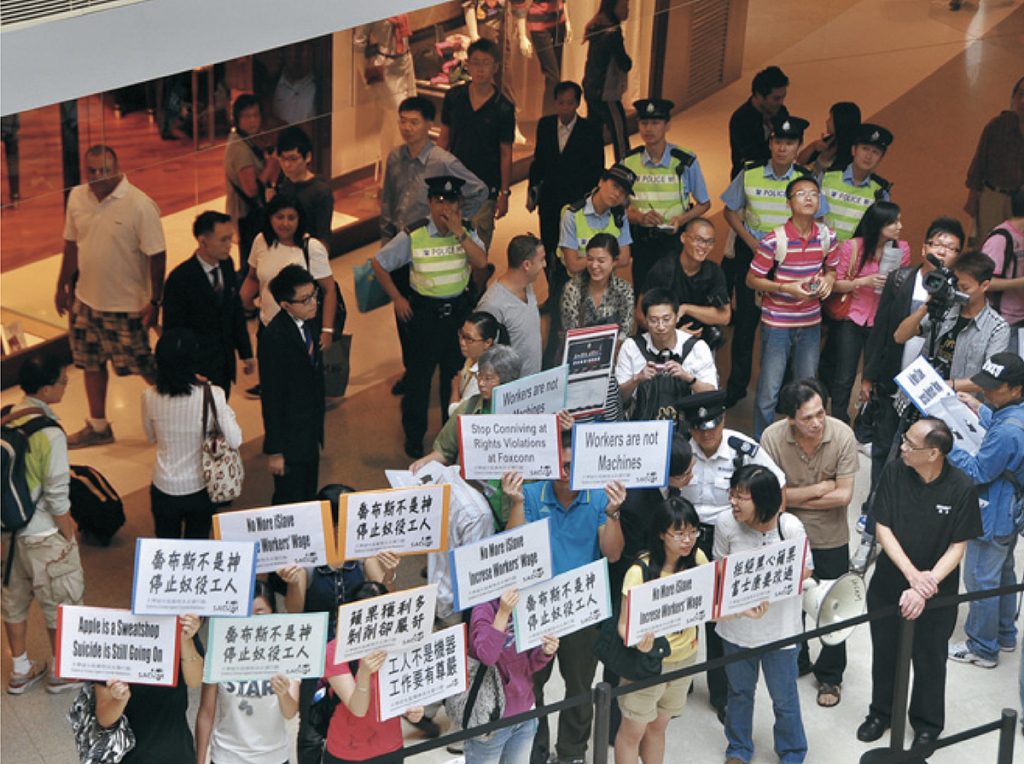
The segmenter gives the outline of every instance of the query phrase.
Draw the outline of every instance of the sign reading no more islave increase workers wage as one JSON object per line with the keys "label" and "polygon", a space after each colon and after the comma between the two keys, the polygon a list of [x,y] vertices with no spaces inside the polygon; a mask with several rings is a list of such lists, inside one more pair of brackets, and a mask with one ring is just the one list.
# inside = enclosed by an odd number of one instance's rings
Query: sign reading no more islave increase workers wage
{"label": "sign reading no more islave increase workers wage", "polygon": [[550,480],[558,478],[561,470],[560,431],[557,416],[553,415],[460,415],[459,420],[459,446],[463,477],[467,480],[499,480],[506,472],[519,472],[526,480]]}
{"label": "sign reading no more islave increase workers wage", "polygon": [[774,602],[797,596],[803,592],[802,576],[805,565],[808,547],[807,537],[802,535],[798,537],[744,552],[735,553],[725,558],[719,563],[723,566],[717,611],[715,617],[734,615],[765,601]]}
{"label": "sign reading no more islave increase workers wage", "polygon": [[187,613],[204,616],[247,616],[251,613],[257,551],[257,543],[186,539],[140,539],[136,543],[132,599],[132,612],[138,614],[171,614]]}
{"label": "sign reading no more islave increase workers wage", "polygon": [[337,564],[338,560],[335,550],[333,529],[329,501],[310,501],[263,508],[220,513],[213,516],[214,537],[218,540],[256,542],[259,546],[256,573],[269,573],[291,565],[307,567]]}
{"label": "sign reading no more islave increase workers wage", "polygon": [[338,608],[335,662],[355,660],[378,650],[408,650],[424,642],[432,631],[436,608],[437,584],[429,584],[424,586],[400,591],[343,605]]}
{"label": "sign reading no more islave increase workers wage", "polygon": [[289,614],[285,613],[259,615],[246,618],[212,618],[209,622],[203,681],[209,683],[228,681],[268,679],[277,674],[283,674],[293,679],[322,676],[324,671],[329,614],[325,612]]}
{"label": "sign reading no more islave increase workers wage", "polygon": [[338,548],[345,560],[366,558],[383,551],[408,554],[442,551],[447,547],[448,534],[447,529],[451,489],[450,485],[423,485],[405,488],[387,489],[344,494],[339,499]]}
{"label": "sign reading no more islave increase workers wage", "polygon": [[521,590],[519,601],[513,612],[517,653],[541,645],[543,636],[548,635],[560,637],[601,622],[610,617],[612,613],[607,559],[603,558],[568,571],[537,585]]}
{"label": "sign reading no more islave increase workers wage", "polygon": [[568,376],[566,406],[576,416],[598,414],[604,411],[608,395],[609,378],[612,372],[619,328],[617,324],[569,330],[566,334],[563,363],[568,366]]}
{"label": "sign reading no more islave increase workers wage", "polygon": [[180,650],[178,618],[172,615],[134,615],[128,610],[80,606],[60,605],[58,609],[57,632],[58,645],[55,657],[54,672],[61,678],[104,682],[113,678],[127,683],[172,686],[177,684]]}
{"label": "sign reading no more islave increase workers wage", "polygon": [[571,490],[599,489],[614,481],[621,482],[626,488],[645,487],[663,487],[667,484],[673,428],[671,420],[576,424],[573,428]]}
{"label": "sign reading no more islave increase workers wage", "polygon": [[455,610],[462,610],[495,599],[508,589],[527,587],[550,578],[553,574],[550,539],[549,520],[545,518],[516,527],[450,551],[450,567]]}
{"label": "sign reading no more islave increase workers wage", "polygon": [[400,653],[391,653],[375,677],[378,684],[378,719],[385,720],[398,716],[412,708],[439,701],[465,691],[468,683],[466,624],[460,624],[432,633],[423,644]]}
{"label": "sign reading no more islave increase workers wage", "polygon": [[626,644],[633,647],[644,635],[649,633],[656,637],[668,635],[710,620],[714,611],[715,599],[716,567],[712,562],[636,585],[628,590],[627,597]]}
{"label": "sign reading no more islave increase workers wage", "polygon": [[495,388],[492,395],[494,414],[556,414],[565,408],[568,371],[568,365],[563,365],[506,383]]}

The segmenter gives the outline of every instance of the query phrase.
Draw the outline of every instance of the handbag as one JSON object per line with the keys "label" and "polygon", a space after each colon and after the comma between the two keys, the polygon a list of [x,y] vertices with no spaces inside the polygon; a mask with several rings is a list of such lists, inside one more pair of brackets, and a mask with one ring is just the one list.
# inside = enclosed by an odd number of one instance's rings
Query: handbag
{"label": "handbag", "polygon": [[322,738],[326,738],[332,716],[340,702],[340,700],[326,681],[321,679],[315,692],[308,711],[310,727]]}
{"label": "handbag", "polygon": [[[203,438],[201,458],[203,479],[212,502],[217,503],[232,501],[240,496],[244,477],[244,467],[239,451],[228,446],[220,426],[209,382],[203,384],[203,407],[202,426]],[[212,418],[212,427],[208,426]]]}
{"label": "handbag", "polygon": [[[602,623],[594,648],[595,653],[601,662],[611,671],[623,678],[635,681],[661,675],[663,659],[670,654],[671,649],[666,637],[656,637],[650,651],[645,653],[633,647],[627,647],[618,631],[619,612],[621,605],[614,607],[612,616]],[[636,564],[640,565],[643,573],[643,581],[648,582],[658,576],[644,560],[637,560]]]}
{"label": "handbag", "polygon": [[501,679],[495,666],[487,666],[471,656],[467,656],[469,674],[474,677],[467,691],[445,699],[444,704],[447,716],[452,722],[453,730],[468,729],[501,719],[504,713],[505,703],[504,689],[501,683]]}
{"label": "handbag", "polygon": [[95,691],[92,682],[86,682],[72,703],[67,718],[73,728],[80,764],[117,764],[135,747],[136,739],[126,717],[123,714],[111,728],[105,728],[99,724],[95,711]]}
{"label": "handbag", "polygon": [[323,360],[325,391],[325,395],[329,397],[341,397],[345,395],[350,376],[350,357],[352,338],[352,334],[343,334],[323,349]]}
{"label": "handbag", "polygon": [[[338,337],[342,335],[347,318],[347,307],[337,281],[332,277],[336,301],[335,312],[332,322],[326,322],[323,314],[324,306],[324,289],[317,280],[317,288],[318,300],[317,317],[320,327],[333,327],[334,334]],[[301,247],[304,256],[306,271],[310,272],[310,257],[308,248],[311,237],[307,236],[303,239]]]}
{"label": "handbag", "polygon": [[353,273],[357,303],[357,307],[361,313],[366,313],[388,304],[392,300],[377,279],[369,259],[363,263],[354,267]]}
{"label": "handbag", "polygon": [[[842,321],[847,319],[852,303],[853,289],[849,292],[831,294],[822,304],[822,310],[827,317],[835,321]],[[859,249],[856,239],[851,239],[850,244],[852,252],[845,280],[850,281],[856,269],[859,258]]]}

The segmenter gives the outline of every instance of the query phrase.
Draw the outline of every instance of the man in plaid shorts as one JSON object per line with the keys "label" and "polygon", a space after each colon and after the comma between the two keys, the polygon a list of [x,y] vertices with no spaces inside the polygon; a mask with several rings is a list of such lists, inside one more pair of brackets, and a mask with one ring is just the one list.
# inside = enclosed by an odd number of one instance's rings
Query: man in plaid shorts
{"label": "man in plaid shorts", "polygon": [[74,365],[84,370],[89,415],[84,428],[68,436],[68,447],[72,449],[113,442],[114,436],[106,415],[106,394],[109,376],[107,361],[111,362],[117,375],[139,374],[152,384],[156,367],[149,346],[148,332],[159,316],[166,261],[165,245],[158,206],[120,172],[115,152],[109,146],[93,145],[85,154],[88,183],[74,188],[67,199],[64,252],[55,301],[59,316],[70,312],[70,336]]}

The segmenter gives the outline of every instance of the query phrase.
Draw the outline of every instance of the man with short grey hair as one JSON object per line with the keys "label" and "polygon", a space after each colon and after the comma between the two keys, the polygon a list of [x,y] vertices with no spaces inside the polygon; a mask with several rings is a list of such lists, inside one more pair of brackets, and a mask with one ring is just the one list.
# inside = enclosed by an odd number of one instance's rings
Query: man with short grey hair
{"label": "man with short grey hair", "polygon": [[546,263],[545,250],[541,241],[531,233],[512,237],[508,247],[508,270],[487,291],[477,306],[477,310],[489,312],[508,329],[512,348],[518,353],[522,363],[522,377],[540,372],[542,365],[542,353],[540,315],[533,284],[544,271]]}

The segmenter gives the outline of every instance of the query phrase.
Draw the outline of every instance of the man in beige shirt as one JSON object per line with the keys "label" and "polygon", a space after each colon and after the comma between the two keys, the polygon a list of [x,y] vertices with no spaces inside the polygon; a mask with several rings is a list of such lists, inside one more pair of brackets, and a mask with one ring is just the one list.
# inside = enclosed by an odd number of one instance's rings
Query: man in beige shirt
{"label": "man in beige shirt", "polygon": [[[827,395],[816,379],[807,379],[788,384],[780,393],[779,410],[786,418],[769,426],[762,435],[761,446],[786,475],[786,508],[803,522],[810,543],[816,577],[825,580],[838,578],[849,571],[849,563],[847,507],[852,498],[855,476],[859,468],[856,440],[850,427],[825,413]],[[846,664],[846,645],[824,647],[812,667],[807,646],[804,642],[799,658],[800,675],[813,671],[819,685],[817,700],[819,706],[830,707],[840,702],[842,677]]]}

